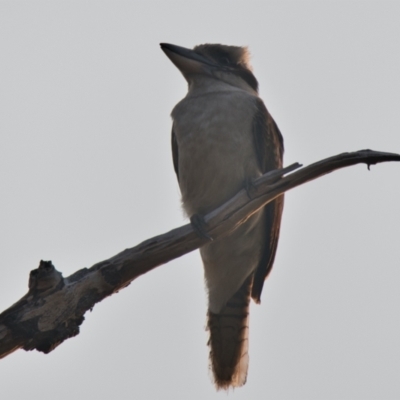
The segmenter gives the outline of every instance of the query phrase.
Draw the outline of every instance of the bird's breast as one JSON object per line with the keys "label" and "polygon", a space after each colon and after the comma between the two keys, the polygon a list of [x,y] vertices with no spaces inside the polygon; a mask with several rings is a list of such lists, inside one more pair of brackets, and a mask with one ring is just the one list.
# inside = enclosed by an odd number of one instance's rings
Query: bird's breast
{"label": "bird's breast", "polygon": [[178,145],[179,159],[179,180],[182,197],[183,206],[188,215],[196,213],[205,214],[229,199],[242,188],[246,179],[255,177],[261,174],[257,161],[252,131],[252,126],[255,109],[253,96],[240,92],[236,93],[222,92],[222,93],[188,97],[183,100],[174,108],[172,115],[174,122],[174,131]]}

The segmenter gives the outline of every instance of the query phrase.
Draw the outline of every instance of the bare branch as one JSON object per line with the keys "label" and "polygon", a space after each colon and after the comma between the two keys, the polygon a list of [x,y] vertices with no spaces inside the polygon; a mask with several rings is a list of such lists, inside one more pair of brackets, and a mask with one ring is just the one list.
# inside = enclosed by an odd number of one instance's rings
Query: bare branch
{"label": "bare branch", "polygon": [[[27,350],[36,350],[48,353],[68,338],[79,334],[79,325],[83,322],[86,311],[93,308],[96,303],[125,287],[134,279],[160,265],[189,252],[205,244],[207,240],[196,235],[189,224],[145,241],[89,268],[81,269],[65,279],[54,267],[51,262],[41,261],[39,267],[30,273],[28,293],[12,306],[0,315],[0,359],[20,348]],[[285,192],[309,181],[341,168],[361,163],[369,165],[390,161],[400,161],[400,155],[369,150],[362,150],[357,152],[345,153],[314,163],[295,172],[301,165],[295,164],[283,169],[270,172],[255,180],[254,189],[250,194],[243,190],[217,209],[205,216],[208,234],[215,240],[234,230],[250,216],[266,204]]]}

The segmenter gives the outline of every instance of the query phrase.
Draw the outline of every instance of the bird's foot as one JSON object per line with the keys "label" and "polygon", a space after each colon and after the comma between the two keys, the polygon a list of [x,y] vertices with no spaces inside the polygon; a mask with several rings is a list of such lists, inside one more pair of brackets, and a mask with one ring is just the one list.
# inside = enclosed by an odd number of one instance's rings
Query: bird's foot
{"label": "bird's foot", "polygon": [[244,188],[246,191],[247,195],[250,200],[252,200],[255,198],[256,190],[255,180],[251,178],[247,178],[245,181]]}
{"label": "bird's foot", "polygon": [[195,214],[190,217],[191,224],[194,230],[201,238],[205,238],[213,242],[213,238],[206,232],[206,225],[207,225],[204,219],[204,217],[198,214]]}

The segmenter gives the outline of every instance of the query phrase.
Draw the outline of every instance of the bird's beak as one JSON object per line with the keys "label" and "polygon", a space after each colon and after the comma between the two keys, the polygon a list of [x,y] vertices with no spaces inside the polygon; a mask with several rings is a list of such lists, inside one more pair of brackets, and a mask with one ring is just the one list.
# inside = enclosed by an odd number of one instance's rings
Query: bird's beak
{"label": "bird's beak", "polygon": [[192,50],[182,47],[166,43],[160,43],[161,48],[167,56],[181,72],[184,76],[187,79],[190,74],[197,73],[204,73],[212,68],[217,66],[211,62],[204,57]]}

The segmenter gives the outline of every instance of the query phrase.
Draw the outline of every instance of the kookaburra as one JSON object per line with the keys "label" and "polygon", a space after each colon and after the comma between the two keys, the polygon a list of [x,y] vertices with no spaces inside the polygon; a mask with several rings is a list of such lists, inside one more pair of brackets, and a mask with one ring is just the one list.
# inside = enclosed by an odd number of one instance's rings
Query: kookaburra
{"label": "kookaburra", "polygon": [[[249,188],[253,179],[269,171],[282,167],[283,149],[283,139],[276,124],[258,95],[258,83],[249,64],[249,53],[246,47],[229,46],[217,44],[197,45],[193,50],[170,44],[162,43],[161,48],[183,75],[188,84],[188,94],[173,108],[172,149],[174,166],[182,195],[183,208],[192,221],[201,222],[201,217],[221,205],[243,188]],[[259,304],[264,281],[271,270],[277,248],[283,204],[283,195],[253,215],[235,231],[219,240],[211,241],[200,248],[209,300],[208,317],[210,360],[216,386],[219,390],[243,385],[246,380],[248,365],[248,321],[250,296]]]}

